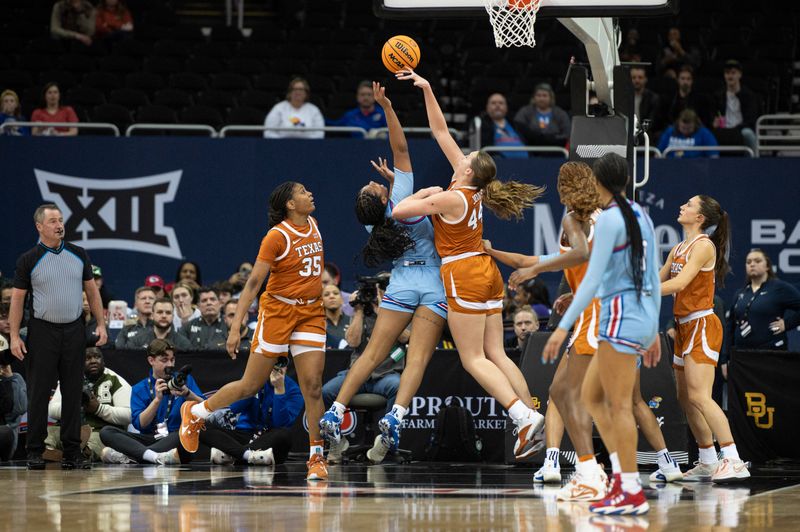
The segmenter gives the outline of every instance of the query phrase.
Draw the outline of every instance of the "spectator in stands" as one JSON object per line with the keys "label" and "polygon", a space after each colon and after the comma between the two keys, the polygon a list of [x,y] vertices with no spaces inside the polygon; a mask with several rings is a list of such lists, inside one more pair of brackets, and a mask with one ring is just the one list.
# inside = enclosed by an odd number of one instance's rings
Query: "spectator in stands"
{"label": "spectator in stands", "polygon": [[646,87],[648,79],[645,68],[640,66],[631,66],[630,73],[634,91],[635,114],[639,117],[640,123],[648,119],[651,124],[655,124],[658,118],[657,114],[660,108],[660,103],[659,96]]}
{"label": "spectator in stands", "polygon": [[221,308],[225,306],[232,298],[235,290],[234,286],[228,281],[221,281],[214,284],[213,287],[217,292]]}
{"label": "spectator in stands", "polygon": [[662,51],[662,55],[659,61],[659,72],[663,75],[670,77],[675,78],[680,67],[687,64],[695,68],[700,67],[701,57],[698,48],[692,47],[687,51],[681,41],[681,32],[679,28],[675,27],[671,27],[668,31],[667,36],[667,44]]}
{"label": "spectator in stands", "polygon": [[303,78],[297,77],[291,80],[287,90],[286,100],[275,105],[266,116],[264,126],[271,128],[287,128],[293,131],[264,131],[264,138],[296,138],[317,139],[324,138],[324,130],[309,131],[305,128],[324,128],[325,122],[322,114],[317,106],[309,102],[310,94],[310,84]]}
{"label": "spectator in stands", "polygon": [[[384,111],[380,105],[376,104],[372,87],[372,82],[364,80],[358,86],[356,96],[358,106],[346,112],[341,118],[334,120],[328,120],[326,124],[332,126],[355,127],[359,127],[368,131],[375,128],[383,128],[387,127],[386,117]],[[360,137],[360,134],[354,132],[352,136]]]}
{"label": "spectator in stands", "polygon": [[180,330],[185,324],[194,319],[200,317],[200,311],[193,305],[194,297],[194,290],[186,283],[181,282],[174,285],[170,295],[174,305],[174,319],[173,323],[176,331]]}
{"label": "spectator in stands", "polygon": [[321,280],[323,288],[331,284],[333,284],[339,288],[344,302],[342,310],[345,315],[352,317],[354,310],[349,303],[349,301],[351,294],[343,290],[341,286],[341,273],[337,265],[331,262],[326,262],[324,265]]}
{"label": "spectator in stands", "polygon": [[[0,125],[9,122],[22,122],[26,121],[25,117],[22,115],[20,101],[16,92],[10,89],[3,91],[0,95]],[[11,136],[26,136],[30,135],[30,128],[26,126],[10,126],[0,131],[0,135]]]}
{"label": "spectator in stands", "polygon": [[741,63],[737,60],[727,60],[724,66],[724,72],[725,88],[716,93],[716,109],[717,115],[713,123],[714,133],[721,144],[730,145],[738,145],[743,143],[755,151],[758,147],[755,132],[756,121],[760,112],[760,101],[758,96],[748,88],[740,84],[743,72]]}
{"label": "spectator in stands", "polygon": [[552,306],[546,284],[540,278],[535,278],[517,286],[514,301],[518,309],[528,304],[534,311],[540,321],[547,322],[551,313]]}
{"label": "spectator in stands", "polygon": [[228,329],[220,316],[220,304],[216,290],[210,287],[201,287],[198,291],[199,300],[198,305],[201,316],[192,320],[182,328],[180,332],[190,343],[193,350],[225,350],[228,333]]}
{"label": "spectator in stands", "polygon": [[200,267],[198,263],[191,261],[182,261],[178,267],[176,272],[175,281],[176,283],[183,282],[188,284],[196,294],[197,289],[202,285],[202,277]]}
{"label": "spectator in stands", "polygon": [[96,39],[117,40],[127,38],[132,36],[134,27],[132,17],[130,12],[124,3],[120,0],[101,0],[96,12],[95,25],[95,35]]}
{"label": "spectator in stands", "polygon": [[516,310],[513,316],[513,321],[514,335],[506,340],[505,345],[506,348],[522,350],[529,335],[539,329],[539,323],[536,314],[530,306],[526,305]]}
{"label": "spectator in stands", "polygon": [[236,273],[230,276],[228,281],[233,285],[235,297],[238,298],[238,294],[241,292],[245,285],[247,280],[252,272],[253,264],[249,262],[243,262],[239,267]]}
{"label": "spectator in stands", "polygon": [[[679,116],[677,121],[665,130],[660,139],[657,147],[662,152],[668,148],[678,148],[708,146],[717,146],[718,144],[712,132],[702,125],[695,111],[691,109],[684,109]],[[719,157],[719,151],[703,151],[681,150],[670,152],[666,157],[677,158],[696,158],[707,157],[715,158]]]}
{"label": "spectator in stands", "polygon": [[[482,116],[481,135],[481,146],[525,146],[523,139],[527,130],[521,136],[507,119],[508,109],[506,97],[498,92],[490,95],[487,100],[485,112]],[[528,158],[528,153],[520,151],[505,151],[503,152],[494,152],[494,154],[506,158]],[[517,124],[518,128],[522,129],[523,124]]]}
{"label": "spectator in stands", "polygon": [[[73,123],[79,122],[78,118],[74,110],[71,106],[62,106],[60,103],[61,96],[58,84],[49,81],[44,87],[42,94],[42,108],[35,109],[32,114],[31,122],[50,122]],[[78,135],[78,129],[74,127],[33,127],[33,135],[74,136]]]}
{"label": "spectator in stands", "polygon": [[98,339],[96,333],[97,322],[91,312],[85,291],[82,295],[83,317],[85,325],[86,345],[89,346],[95,346]]}
{"label": "spectator in stands", "polygon": [[11,299],[11,295],[13,291],[13,285],[4,285],[0,290],[0,304],[6,304],[10,305]]}
{"label": "spectator in stands", "polygon": [[147,348],[147,360],[151,368],[148,376],[133,386],[130,399],[131,423],[139,434],[127,432],[115,426],[104,426],[100,432],[100,439],[106,447],[102,452],[102,461],[109,463],[126,463],[132,461],[164,465],[181,463],[181,448],[178,431],[181,423],[181,407],[186,400],[201,402],[205,399],[192,375],[188,375],[184,386],[171,388],[168,384],[171,380],[170,374],[176,367],[174,346],[166,340],[154,340]]}
{"label": "spectator in stands", "polygon": [[140,348],[146,345],[139,337],[147,331],[152,329],[153,324],[152,320],[153,306],[157,298],[152,288],[143,285],[135,290],[134,307],[136,314],[136,321],[130,324],[126,324],[118,334],[115,341],[115,347],[119,349]]}
{"label": "spectator in stands", "polygon": [[[116,426],[125,431],[131,420],[131,387],[123,377],[105,367],[103,355],[100,347],[86,347],[85,358],[84,385],[82,404],[84,421],[91,429],[91,434],[87,443],[93,461],[101,459],[103,445],[100,439],[100,430],[106,426]],[[60,421],[62,397],[59,385],[49,402],[49,417]],[[49,426],[46,442],[47,449],[62,449],[58,426]]]}
{"label": "spectator in stands", "polygon": [[[16,450],[18,442],[18,432],[22,416],[27,410],[27,389],[25,381],[19,373],[13,372],[11,366],[7,364],[0,364],[0,461],[7,461],[11,459]],[[4,353],[3,358],[10,357],[9,342],[10,327],[8,323],[8,308],[7,305],[4,309],[0,308],[0,313],[5,313],[5,324],[2,329],[6,330],[2,334],[0,353]]]}
{"label": "spectator in stands", "polygon": [[53,6],[50,25],[51,36],[55,38],[76,40],[87,46],[92,45],[92,38],[95,32],[95,10],[92,4],[87,0],[59,0]]}
{"label": "spectator in stands", "polygon": [[141,348],[147,348],[151,341],[155,339],[160,339],[169,341],[175,348],[178,352],[191,350],[192,346],[185,337],[177,333],[173,323],[174,307],[173,302],[168,298],[160,298],[153,304],[153,320],[152,327],[140,339],[142,342]]}
{"label": "spectator in stands", "polygon": [[625,34],[625,38],[623,43],[620,48],[619,55],[621,60],[625,62],[641,62],[642,58],[639,43],[640,36],[639,31],[635,28],[630,28]]}
{"label": "spectator in stands", "polygon": [[344,314],[342,310],[343,300],[340,289],[334,284],[329,284],[323,288],[322,298],[326,316],[326,345],[328,349],[338,349],[346,347],[345,335],[350,323],[350,317]]}
{"label": "spectator in stands", "polygon": [[92,272],[94,281],[98,288],[104,308],[108,308],[109,303],[116,298],[104,281],[102,270],[98,265],[92,265]]}
{"label": "spectator in stands", "polygon": [[514,123],[520,125],[521,129],[528,133],[526,140],[527,144],[534,145],[565,146],[570,134],[570,118],[564,110],[555,105],[555,94],[551,86],[545,82],[535,86],[534,94],[531,103],[521,108],[515,115]]}
{"label": "spectator in stands", "polygon": [[674,123],[682,111],[686,109],[693,109],[697,114],[702,124],[707,127],[712,124],[712,102],[709,96],[693,91],[694,75],[694,68],[690,65],[683,65],[678,72],[677,81],[678,90],[677,90],[669,103],[669,107],[666,113],[666,118],[670,123]]}
{"label": "spectator in stands", "polygon": [[164,287],[165,285],[163,278],[155,274],[151,274],[146,277],[145,281],[144,286],[150,287],[154,292],[157,299],[163,298],[165,295]]}
{"label": "spectator in stands", "polygon": [[[248,316],[246,314],[243,320],[239,325],[240,337],[240,352],[249,352],[251,345],[251,340],[252,332],[247,323]],[[235,316],[236,308],[238,301],[234,300],[229,300],[223,307],[222,315],[226,326],[230,331],[234,326],[232,321]]]}
{"label": "spectator in stands", "polygon": [[723,374],[727,379],[727,365],[731,348],[754,349],[784,350],[788,349],[786,331],[800,326],[800,292],[792,285],[776,277],[770,257],[762,249],[752,249],[746,256],[746,268],[747,284],[734,295],[729,311],[719,363],[723,369]]}

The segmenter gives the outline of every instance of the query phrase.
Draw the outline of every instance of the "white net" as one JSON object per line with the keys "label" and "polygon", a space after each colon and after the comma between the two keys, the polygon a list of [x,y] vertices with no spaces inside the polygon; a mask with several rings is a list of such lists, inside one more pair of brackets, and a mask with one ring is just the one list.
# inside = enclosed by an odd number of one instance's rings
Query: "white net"
{"label": "white net", "polygon": [[497,47],[526,46],[535,47],[534,26],[540,5],[540,0],[485,0],[485,7],[490,19]]}

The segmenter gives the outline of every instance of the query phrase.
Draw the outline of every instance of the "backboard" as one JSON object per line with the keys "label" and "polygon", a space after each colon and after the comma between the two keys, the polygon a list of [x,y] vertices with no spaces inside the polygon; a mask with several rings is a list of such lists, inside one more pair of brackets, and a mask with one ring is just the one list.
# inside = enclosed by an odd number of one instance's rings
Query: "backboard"
{"label": "backboard", "polygon": [[[642,17],[672,14],[676,12],[678,0],[543,0],[537,17],[581,18],[586,17]],[[385,18],[450,18],[479,16],[485,13],[484,0],[374,0],[374,11],[377,16]]]}

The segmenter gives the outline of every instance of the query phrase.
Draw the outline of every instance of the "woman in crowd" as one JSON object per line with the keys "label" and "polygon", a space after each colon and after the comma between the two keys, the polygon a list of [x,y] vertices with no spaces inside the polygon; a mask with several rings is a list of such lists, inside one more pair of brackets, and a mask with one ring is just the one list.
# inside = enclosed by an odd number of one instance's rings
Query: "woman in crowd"
{"label": "woman in crowd", "polygon": [[183,282],[187,284],[195,291],[202,285],[202,277],[199,264],[195,262],[186,260],[180,263],[176,271],[175,280],[176,283]]}
{"label": "woman in crowd", "polygon": [[299,76],[290,81],[285,100],[275,105],[266,116],[264,125],[269,128],[281,128],[283,131],[275,131],[267,130],[263,133],[265,138],[295,138],[320,139],[324,137],[324,132],[320,129],[310,131],[306,128],[321,128],[325,126],[323,115],[318,107],[309,101],[310,97],[310,86],[307,80]]}
{"label": "woman in crowd", "polygon": [[[31,119],[32,122],[48,122],[75,123],[79,122],[78,118],[74,110],[71,106],[61,106],[61,95],[59,87],[56,83],[50,82],[45,85],[42,94],[42,107],[34,110]],[[78,129],[74,127],[60,127],[43,126],[41,127],[33,127],[33,135],[68,136],[74,136],[78,135]]]}
{"label": "woman in crowd", "polygon": [[[9,122],[22,122],[26,121],[25,117],[22,115],[20,101],[16,92],[10,89],[3,91],[0,95],[0,125]],[[13,136],[25,136],[30,135],[30,128],[21,126],[9,126],[0,131],[0,135]]]}
{"label": "woman in crowd", "polygon": [[326,316],[326,345],[328,349],[340,349],[345,338],[345,332],[350,323],[350,317],[346,315],[342,312],[343,301],[340,289],[334,284],[329,284],[323,287],[322,298]]}
{"label": "woman in crowd", "polygon": [[194,289],[187,283],[182,281],[175,284],[170,294],[174,308],[173,324],[175,332],[179,330],[190,321],[201,316],[200,310],[194,305],[194,300],[195,294]]}

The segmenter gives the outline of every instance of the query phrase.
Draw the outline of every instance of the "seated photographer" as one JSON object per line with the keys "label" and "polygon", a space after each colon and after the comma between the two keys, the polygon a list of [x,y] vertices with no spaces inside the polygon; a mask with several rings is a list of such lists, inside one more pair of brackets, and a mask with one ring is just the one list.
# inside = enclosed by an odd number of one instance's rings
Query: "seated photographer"
{"label": "seated photographer", "polygon": [[180,463],[183,451],[180,445],[178,432],[181,422],[180,409],[185,400],[204,401],[205,397],[190,374],[191,366],[185,366],[175,371],[175,348],[169,341],[155,338],[147,347],[147,360],[151,367],[150,375],[133,386],[130,404],[132,426],[141,433],[131,433],[114,426],[107,426],[100,430],[101,441],[105,445],[101,457],[105,463],[129,463],[134,462],[164,465]]}
{"label": "seated photographer", "polygon": [[531,306],[525,305],[516,310],[513,314],[513,325],[514,335],[505,341],[505,347],[509,349],[517,349],[522,350],[529,335],[539,329],[539,322],[537,317]]}
{"label": "seated photographer", "polygon": [[229,408],[213,412],[206,423],[206,429],[200,433],[200,441],[211,448],[211,462],[220,465],[227,465],[235,463],[246,463],[252,465],[271,465],[285,463],[292,445],[291,428],[304,405],[304,400],[299,386],[292,378],[285,376],[289,358],[280,357],[273,368],[269,379],[255,396],[235,402]]}
{"label": "seated photographer", "polygon": [[189,341],[192,350],[225,350],[228,333],[228,329],[220,316],[220,303],[216,288],[202,287],[198,289],[198,308],[201,316],[191,320],[180,329],[180,333]]}
{"label": "seated photographer", "polygon": [[8,325],[7,317],[9,305],[5,304],[0,309],[0,315],[5,309],[5,314],[0,316],[0,461],[9,461],[17,448],[18,438],[18,430],[22,416],[27,410],[27,390],[25,382],[21,375],[13,372],[10,365],[12,358],[9,342],[6,337]]}
{"label": "seated photographer", "polygon": [[[82,400],[82,408],[84,416],[84,423],[92,429],[86,446],[90,451],[92,460],[100,460],[104,446],[100,440],[100,431],[103,427],[111,425],[126,429],[131,420],[130,400],[131,396],[131,386],[123,378],[113,371],[105,367],[102,351],[97,347],[87,347],[85,351],[85,364]],[[56,426],[49,426],[45,445],[48,450],[63,450],[60,437],[60,428]],[[61,409],[62,399],[60,386],[58,386],[50,401],[48,411],[49,418],[61,420]],[[89,455],[85,448],[84,454]]]}
{"label": "seated photographer", "polygon": [[[349,347],[353,349],[350,362],[351,367],[367,346],[377,318],[376,310],[383,296],[384,289],[388,282],[388,276],[384,278],[361,278],[358,289],[350,295],[350,303],[354,310],[350,325],[345,334],[345,339]],[[397,341],[390,349],[390,355],[372,373],[370,377],[358,391],[381,395],[387,398],[387,412],[392,410],[400,381],[400,373],[404,366],[404,347],[410,336],[410,328],[400,334]],[[322,393],[324,404],[329,407],[335,400],[349,370],[343,370],[323,386]]]}

